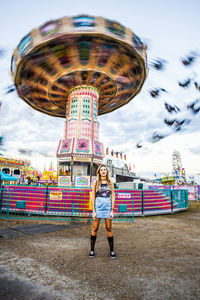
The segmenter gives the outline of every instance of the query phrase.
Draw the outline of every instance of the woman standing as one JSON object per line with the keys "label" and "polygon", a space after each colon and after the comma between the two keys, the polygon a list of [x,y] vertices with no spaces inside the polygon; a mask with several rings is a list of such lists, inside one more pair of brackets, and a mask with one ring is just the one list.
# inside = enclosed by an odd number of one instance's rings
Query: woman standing
{"label": "woman standing", "polygon": [[114,185],[109,176],[108,170],[105,165],[101,164],[98,168],[97,173],[97,180],[93,183],[92,190],[92,195],[93,217],[93,223],[91,235],[91,250],[89,256],[90,258],[94,258],[94,248],[96,240],[98,230],[101,218],[105,219],[105,223],[107,232],[108,241],[110,249],[110,258],[116,258],[116,255],[113,249],[114,244],[112,230],[112,222],[114,211],[115,198],[114,197]]}

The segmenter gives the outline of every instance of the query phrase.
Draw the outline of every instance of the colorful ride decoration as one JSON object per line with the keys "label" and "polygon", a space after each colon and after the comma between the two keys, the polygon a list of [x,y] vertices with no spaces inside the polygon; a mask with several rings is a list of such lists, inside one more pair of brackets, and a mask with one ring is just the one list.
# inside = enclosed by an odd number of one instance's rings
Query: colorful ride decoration
{"label": "colorful ride decoration", "polygon": [[48,184],[52,185],[56,184],[57,186],[57,171],[50,167],[49,170],[44,170],[42,173],[42,175],[39,182],[41,184]]}
{"label": "colorful ride decoration", "polygon": [[5,173],[15,177],[19,179],[19,183],[22,183],[28,180],[28,182],[36,183],[41,176],[41,172],[37,169],[33,168],[30,161],[21,159],[17,159],[4,156],[0,156],[0,170]]}
{"label": "colorful ride decoration", "polygon": [[139,93],[146,77],[146,47],[141,41],[131,30],[116,22],[99,17],[81,15],[73,17],[65,17],[50,21],[33,30],[21,40],[14,52],[11,64],[11,74],[19,96],[33,108],[52,116],[66,118],[65,134],[64,138],[60,140],[57,152],[58,164],[58,184],[67,181],[70,185],[77,181],[90,185],[98,167],[104,156],[103,144],[99,140],[99,129],[98,116],[113,111],[126,104]]}
{"label": "colorful ride decoration", "polygon": [[34,168],[30,166],[28,167],[26,167],[22,169],[22,175],[20,181],[20,183],[22,183],[26,182],[26,178],[27,179],[29,184],[31,183],[32,184],[36,184],[40,178],[41,177],[41,173],[40,170]]}
{"label": "colorful ride decoration", "polygon": [[155,179],[157,180],[157,181],[164,185],[172,185],[176,182],[177,178],[177,176],[166,176],[164,177]]}
{"label": "colorful ride decoration", "polygon": [[176,177],[172,176],[167,176],[162,178],[161,178],[160,182],[165,185],[173,185],[175,183],[176,179]]}

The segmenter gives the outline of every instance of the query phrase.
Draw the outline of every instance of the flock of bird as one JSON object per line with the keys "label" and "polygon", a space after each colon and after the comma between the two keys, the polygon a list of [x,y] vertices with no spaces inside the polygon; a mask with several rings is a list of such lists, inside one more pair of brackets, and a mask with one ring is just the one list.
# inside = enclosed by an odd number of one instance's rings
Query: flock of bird
{"label": "flock of bird", "polygon": [[[188,124],[190,124],[194,116],[198,114],[200,110],[200,98],[198,98],[193,100],[184,108],[184,112],[189,111],[189,118],[183,118],[182,116],[183,108],[178,107],[177,105],[173,105],[164,100],[164,108],[169,116],[163,119],[164,124],[172,129],[171,134],[175,132],[179,132],[185,129]],[[199,92],[200,92],[200,83],[198,83],[196,79],[196,75],[191,76],[183,81],[178,81],[177,83],[179,87],[183,89],[187,89],[191,87]],[[199,53],[193,51],[185,57],[180,59],[180,62],[184,68],[190,69],[194,66],[197,61],[199,57]],[[150,98],[157,99],[161,97],[167,98],[166,93],[167,95],[168,91],[162,87],[157,88],[152,88],[148,91]],[[166,60],[161,59],[159,60],[154,60],[149,64],[149,68],[158,71],[164,71],[167,63]],[[151,138],[151,142],[155,143],[169,135],[170,134],[159,134],[158,132],[154,132]],[[136,144],[136,148],[142,148],[142,142]]]}
{"label": "flock of bird", "polygon": [[[185,118],[181,117],[182,108],[181,108],[176,105],[169,104],[165,99],[164,104],[164,108],[169,116],[163,119],[164,125],[172,129],[172,133],[181,131],[192,121],[192,117],[198,114],[200,110],[200,99],[197,98],[190,102],[184,109],[190,112],[189,118]],[[200,83],[197,81],[195,76],[193,75],[183,81],[177,81],[178,86],[182,89],[187,89],[190,87],[194,88],[196,91],[200,92]],[[197,61],[199,57],[198,53],[193,51],[184,58],[180,58],[180,62],[184,68],[188,69],[193,67]],[[149,96],[156,100],[162,97],[166,99],[168,92],[165,88],[161,87],[151,88],[148,91]],[[154,70],[159,72],[163,72],[166,67],[167,61],[163,59],[155,59],[150,62],[148,66],[150,70]],[[158,132],[154,132],[151,138],[151,142],[154,143],[159,141],[169,135],[167,134],[159,134]],[[6,90],[4,94],[9,94],[15,91],[16,89],[14,85],[9,85]],[[6,56],[6,50],[0,48],[0,59]],[[142,142],[136,142],[136,148],[142,148],[143,146]],[[4,145],[4,137],[0,136],[0,146]],[[1,100],[0,102],[0,111],[1,109]]]}

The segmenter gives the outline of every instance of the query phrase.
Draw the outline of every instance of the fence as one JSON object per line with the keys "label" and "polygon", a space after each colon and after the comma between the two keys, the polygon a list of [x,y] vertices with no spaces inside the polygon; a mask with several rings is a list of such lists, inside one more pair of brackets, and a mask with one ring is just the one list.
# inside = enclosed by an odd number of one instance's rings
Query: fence
{"label": "fence", "polygon": [[156,185],[150,185],[149,188],[151,189],[168,190],[187,190],[188,192],[188,200],[198,200],[198,192],[199,194],[198,189],[199,191],[198,187],[200,186],[190,185],[166,185],[163,187]]}
{"label": "fence", "polygon": [[[0,218],[13,219],[23,219],[27,218],[32,219],[67,220],[72,220],[83,221],[92,219],[91,189],[87,188],[56,187],[36,186],[9,185],[0,189]],[[115,189],[115,197],[114,220],[119,221],[129,221],[133,222],[134,216],[160,214],[165,213],[169,213],[187,209],[188,205],[188,196],[187,191],[181,190],[166,191],[156,190],[119,190]]]}

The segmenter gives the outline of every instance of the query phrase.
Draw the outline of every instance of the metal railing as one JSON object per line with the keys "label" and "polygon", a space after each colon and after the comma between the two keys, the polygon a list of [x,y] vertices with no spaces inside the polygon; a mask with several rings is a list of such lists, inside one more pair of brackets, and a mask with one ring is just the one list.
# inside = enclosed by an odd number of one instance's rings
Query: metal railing
{"label": "metal railing", "polygon": [[[33,219],[66,220],[75,220],[79,221],[92,220],[91,188],[77,188],[48,186],[50,187],[42,186],[10,185],[0,188],[0,218],[13,219]],[[158,190],[121,190],[115,189],[115,197],[114,220],[119,221],[134,221],[134,216],[174,212],[187,209],[188,205],[188,193],[184,190],[173,190],[169,192]]]}

